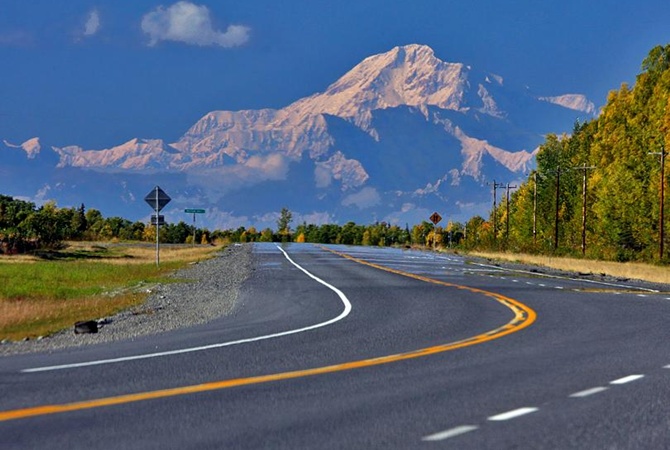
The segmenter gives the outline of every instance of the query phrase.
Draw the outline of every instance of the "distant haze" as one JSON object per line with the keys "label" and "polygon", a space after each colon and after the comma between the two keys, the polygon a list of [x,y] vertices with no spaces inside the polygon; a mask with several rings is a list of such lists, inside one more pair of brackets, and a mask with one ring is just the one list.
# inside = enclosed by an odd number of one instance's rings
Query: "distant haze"
{"label": "distant haze", "polygon": [[0,193],[42,201],[53,197],[61,206],[84,204],[110,214],[135,219],[145,218],[151,213],[141,199],[157,183],[175,199],[164,211],[169,221],[186,220],[183,208],[196,207],[208,209],[202,224],[216,229],[243,226],[272,227],[282,206],[291,209],[297,222],[388,222],[402,225],[426,220],[434,210],[447,219],[465,220],[475,214],[486,215],[490,207],[490,182],[513,182],[524,177],[534,164],[534,152],[546,133],[569,131],[576,119],[586,120],[596,114],[595,105],[579,92],[547,97],[495,74],[462,64],[442,61],[427,45],[410,44],[366,58],[321,92],[298,100],[282,109],[215,111],[206,114],[175,142],[136,138],[107,149],[87,149],[77,146],[56,147],[37,138],[19,144],[6,142],[0,150],[10,162],[0,184]]}

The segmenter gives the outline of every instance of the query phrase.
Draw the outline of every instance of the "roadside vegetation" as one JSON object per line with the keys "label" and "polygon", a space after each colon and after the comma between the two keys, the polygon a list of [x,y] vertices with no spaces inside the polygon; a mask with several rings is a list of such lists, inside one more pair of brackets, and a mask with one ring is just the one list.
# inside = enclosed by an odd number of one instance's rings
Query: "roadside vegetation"
{"label": "roadside vegetation", "polygon": [[155,283],[176,282],[165,276],[191,262],[209,257],[214,249],[210,246],[192,246],[164,247],[161,251],[161,266],[156,268],[154,250],[150,247],[135,245],[107,245],[83,243],[74,243],[56,251],[22,257],[18,260],[7,256],[0,258],[0,340],[16,340],[46,336],[60,330],[70,328],[77,321],[103,318],[142,303]]}
{"label": "roadside vegetation", "polygon": [[670,241],[665,230],[668,202],[665,193],[668,187],[666,161],[670,144],[670,45],[654,47],[642,64],[642,69],[633,88],[624,83],[618,91],[612,91],[599,117],[589,122],[575,124],[572,136],[549,135],[537,154],[537,168],[513,194],[508,202],[504,199],[488,219],[472,226],[468,222],[468,232],[482,244],[475,247],[537,254],[587,257],[593,259],[625,262],[629,261],[667,264]]}

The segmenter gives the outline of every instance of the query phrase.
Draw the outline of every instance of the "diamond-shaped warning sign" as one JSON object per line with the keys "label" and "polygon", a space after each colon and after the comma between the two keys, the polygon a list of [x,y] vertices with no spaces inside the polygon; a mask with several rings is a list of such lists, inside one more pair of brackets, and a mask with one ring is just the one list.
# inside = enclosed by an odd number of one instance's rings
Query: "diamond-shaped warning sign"
{"label": "diamond-shaped warning sign", "polygon": [[437,225],[442,219],[442,218],[439,213],[435,212],[430,216],[430,218],[431,222],[435,225]]}
{"label": "diamond-shaped warning sign", "polygon": [[158,185],[153,190],[148,193],[144,199],[154,211],[160,211],[172,200]]}

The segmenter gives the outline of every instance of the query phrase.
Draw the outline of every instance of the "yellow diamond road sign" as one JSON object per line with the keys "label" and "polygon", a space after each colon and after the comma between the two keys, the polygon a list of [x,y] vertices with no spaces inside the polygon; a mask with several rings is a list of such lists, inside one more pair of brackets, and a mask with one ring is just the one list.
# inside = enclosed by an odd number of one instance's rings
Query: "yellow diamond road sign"
{"label": "yellow diamond road sign", "polygon": [[435,225],[437,225],[442,219],[442,217],[436,212],[434,212],[430,217],[431,222]]}

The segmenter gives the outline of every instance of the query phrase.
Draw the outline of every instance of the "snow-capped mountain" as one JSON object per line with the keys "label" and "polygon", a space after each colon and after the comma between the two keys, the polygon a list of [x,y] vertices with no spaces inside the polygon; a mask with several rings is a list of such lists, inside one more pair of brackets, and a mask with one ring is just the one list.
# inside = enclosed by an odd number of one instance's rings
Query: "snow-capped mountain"
{"label": "snow-capped mountain", "polygon": [[572,110],[584,112],[591,116],[596,113],[595,105],[583,95],[579,94],[567,94],[565,95],[550,97],[539,97],[539,100],[541,100],[556,104]]}
{"label": "snow-capped mountain", "polygon": [[[286,205],[300,218],[339,221],[363,221],[415,222],[427,218],[426,212],[450,210],[447,215],[460,220],[488,210],[488,180],[515,181],[533,164],[533,152],[546,133],[568,131],[577,116],[593,116],[596,107],[582,95],[535,96],[525,88],[509,87],[499,75],[477,71],[466,65],[441,61],[429,46],[412,44],[368,57],[320,93],[299,100],[279,110],[213,111],[201,118],[178,141],[168,144],[160,139],[134,139],[109,149],[87,150],[77,146],[48,147],[35,138],[19,146],[5,142],[4,152],[16,159],[17,151],[25,152],[26,162],[15,167],[34,165],[38,155],[49,154],[41,159],[58,162],[47,169],[51,192],[58,200],[57,192],[80,192],[84,204],[99,205],[95,198],[88,199],[81,183],[72,183],[71,173],[78,173],[125,186],[123,193],[110,190],[110,198],[122,197],[144,215],[148,213],[139,200],[152,185],[151,177],[165,177],[178,185],[162,187],[176,194],[175,208],[197,205],[218,213],[211,216],[214,227],[273,223],[272,215]],[[44,186],[22,189],[0,182],[0,192],[29,197]],[[70,178],[55,182],[63,172]],[[144,183],[132,192],[134,181]]]}

